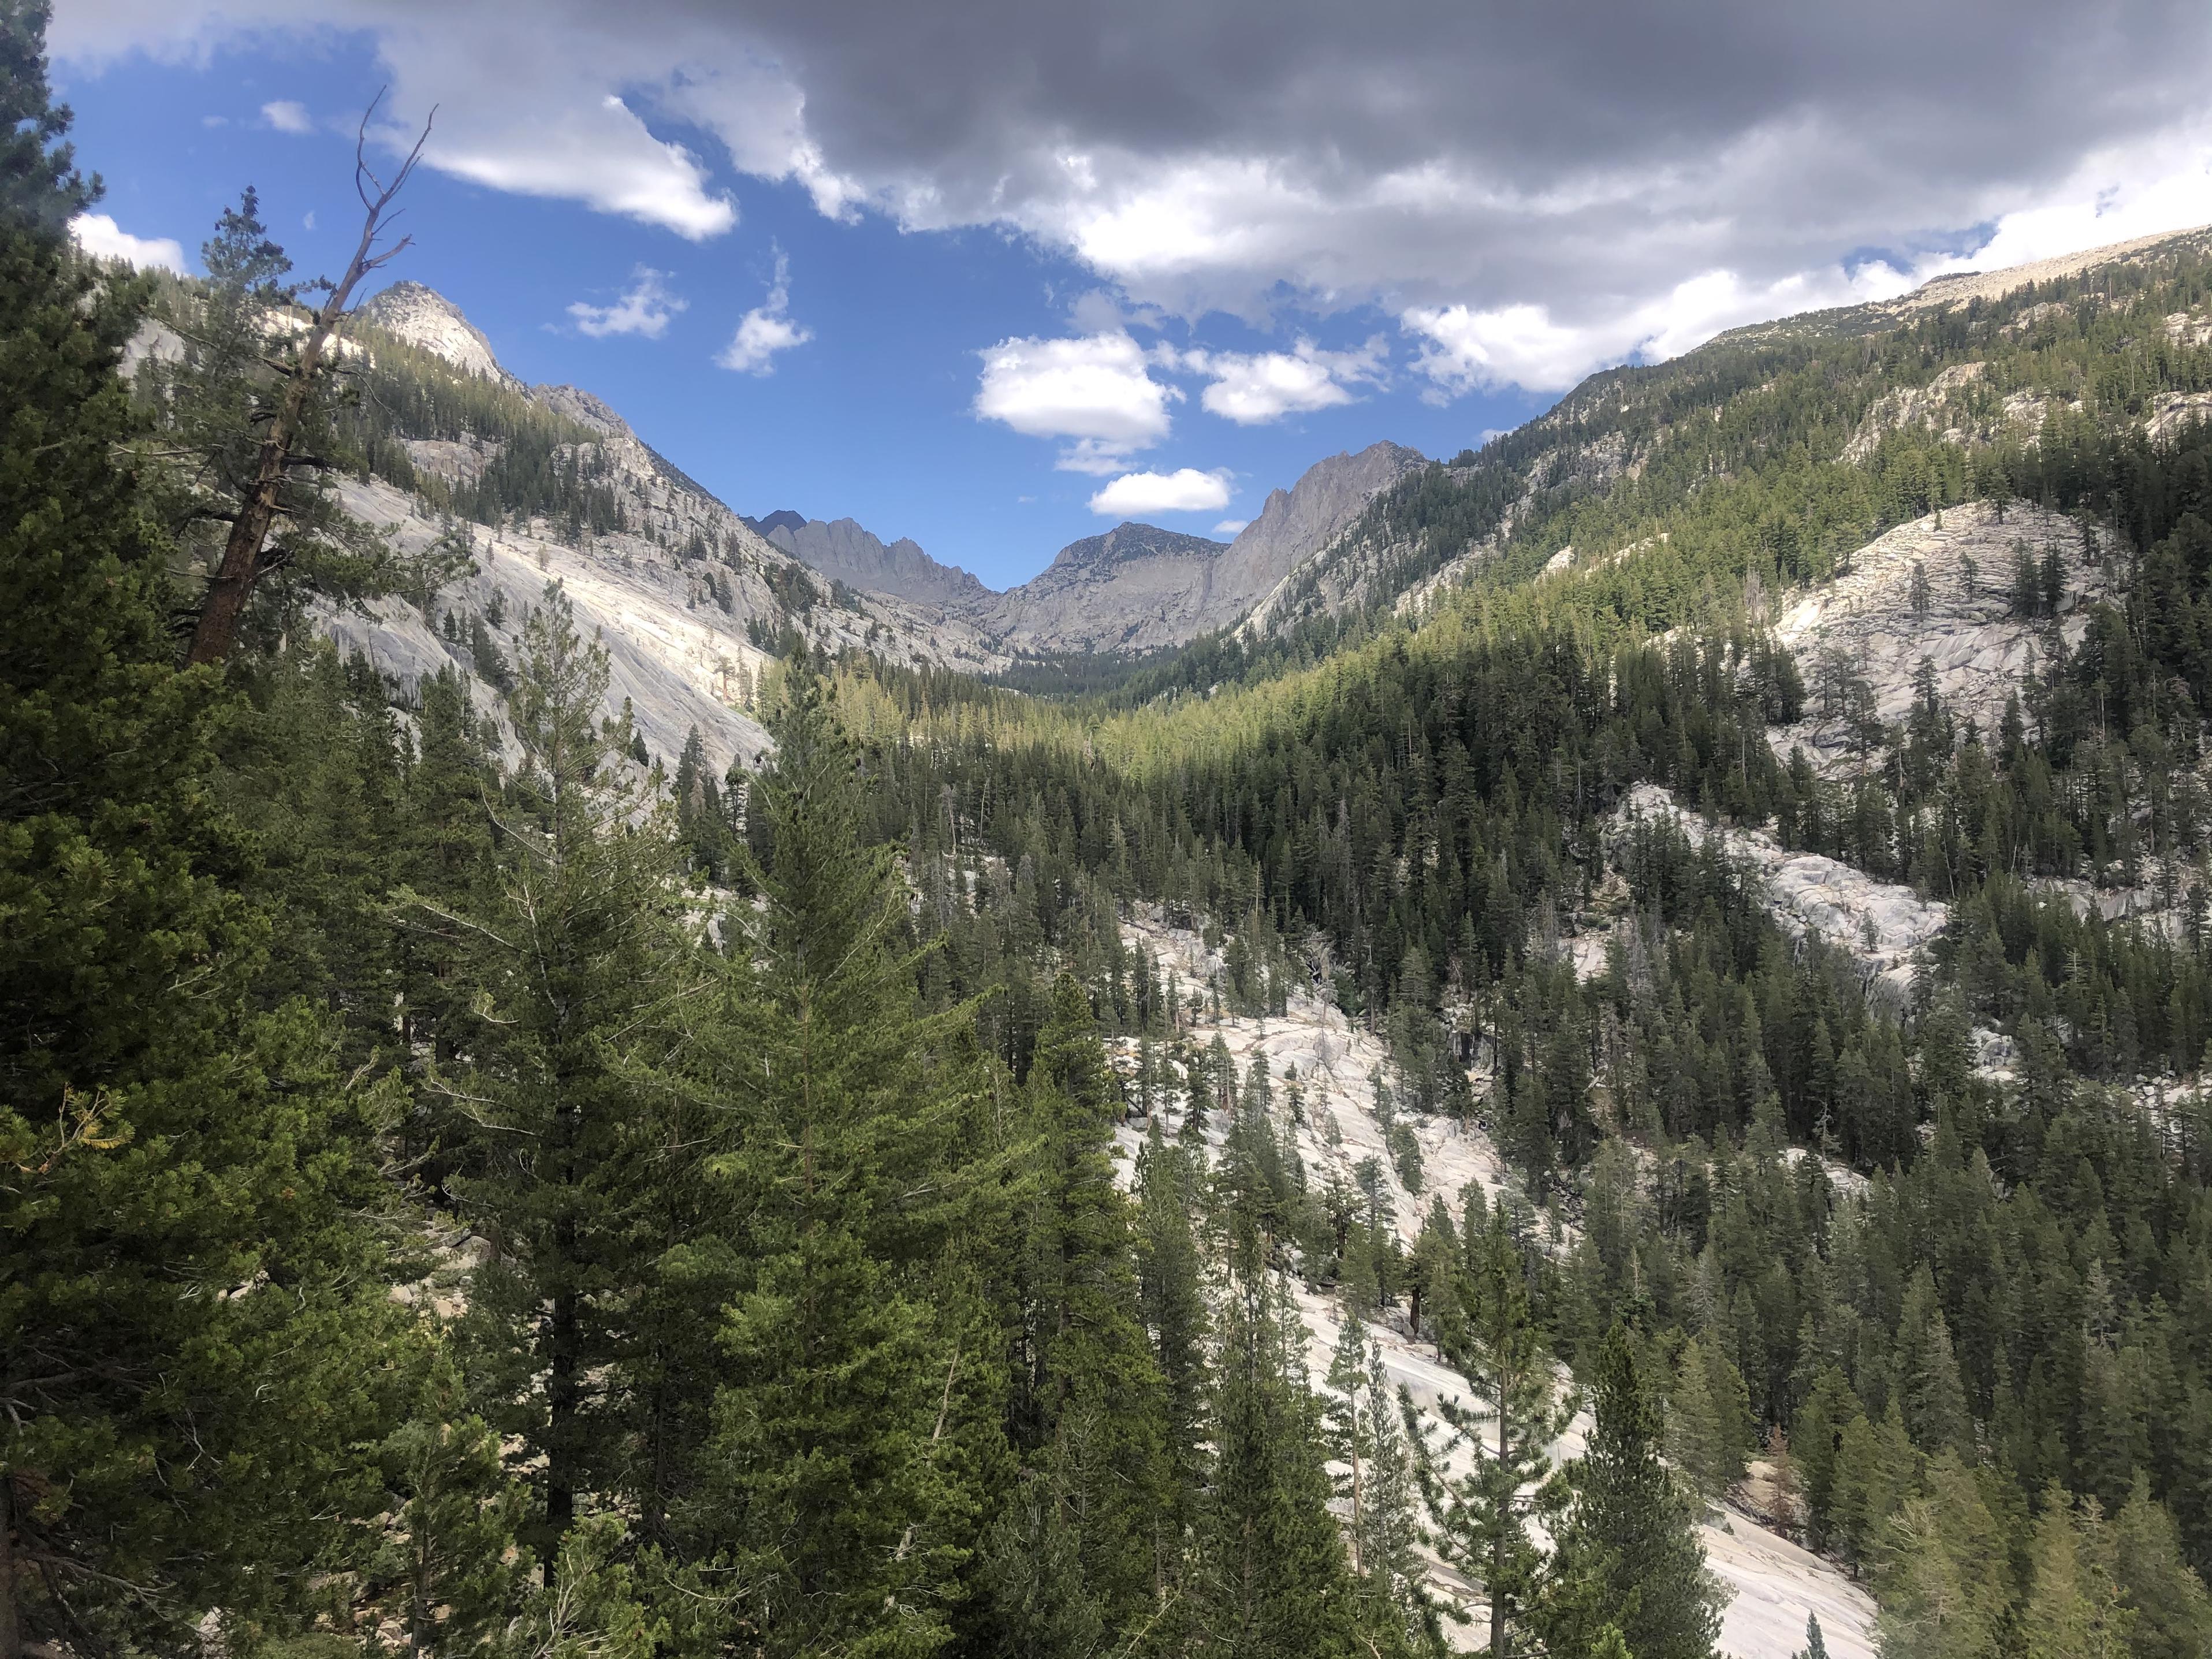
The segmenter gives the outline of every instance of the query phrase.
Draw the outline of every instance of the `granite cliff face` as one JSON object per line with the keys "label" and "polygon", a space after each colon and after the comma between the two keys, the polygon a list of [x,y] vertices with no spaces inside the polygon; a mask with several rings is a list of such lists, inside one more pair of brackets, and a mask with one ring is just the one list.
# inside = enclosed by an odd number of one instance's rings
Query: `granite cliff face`
{"label": "granite cliff face", "polygon": [[1224,557],[1202,620],[1204,629],[1225,627],[1241,620],[1268,599],[1284,581],[1337,540],[1352,525],[1376,496],[1428,463],[1419,451],[1383,441],[1355,453],[1344,452],[1314,464],[1290,489],[1272,491],[1260,514],[1238,536]]}
{"label": "granite cliff face", "polygon": [[357,319],[436,356],[471,375],[520,387],[521,383],[500,365],[489,339],[449,300],[422,283],[400,280],[365,301],[354,313]]}
{"label": "granite cliff face", "polygon": [[[754,715],[783,641],[793,631],[830,655],[863,650],[893,662],[941,665],[982,674],[1006,663],[973,624],[882,592],[836,595],[799,560],[762,534],[649,445],[604,400],[576,386],[526,386],[499,364],[489,343],[447,299],[417,283],[398,283],[361,307],[356,348],[373,355],[393,339],[439,361],[401,366],[407,374],[456,373],[495,385],[495,416],[484,429],[398,434],[417,482],[382,476],[340,483],[340,502],[352,516],[402,549],[419,549],[442,533],[468,535],[476,567],[422,608],[392,598],[320,613],[321,626],[347,651],[362,651],[406,703],[423,677],[451,665],[462,672],[482,713],[499,722],[499,664],[515,661],[524,621],[549,580],[560,580],[583,629],[606,644],[612,673],[608,713],[628,702],[648,750],[672,761],[696,727],[714,766],[757,758],[766,738]],[[514,434],[551,415],[572,434],[549,459],[604,487],[613,511],[595,527],[518,511],[496,515],[497,524],[457,524],[422,494],[435,481],[467,484],[483,477]]]}

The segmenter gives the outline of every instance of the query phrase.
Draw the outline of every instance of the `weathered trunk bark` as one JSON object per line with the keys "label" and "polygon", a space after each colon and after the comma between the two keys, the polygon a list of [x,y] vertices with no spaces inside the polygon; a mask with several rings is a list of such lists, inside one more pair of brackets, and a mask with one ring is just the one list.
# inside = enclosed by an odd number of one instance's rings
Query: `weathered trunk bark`
{"label": "weathered trunk bark", "polygon": [[578,1478],[576,1443],[580,1338],[579,1297],[572,1285],[576,1270],[576,1237],[573,1222],[563,1221],[556,1227],[557,1248],[567,1284],[551,1297],[548,1404],[546,1523],[551,1539],[545,1566],[545,1583],[552,1584],[560,1543],[574,1524]]}
{"label": "weathered trunk bark", "polygon": [[410,1588],[410,1624],[416,1654],[427,1659],[434,1653],[436,1625],[432,1584],[433,1571],[432,1551],[424,1524],[419,1521],[415,1528],[413,1583]]}
{"label": "weathered trunk bark", "polygon": [[1352,1479],[1352,1550],[1355,1576],[1364,1574],[1363,1553],[1361,1546],[1362,1530],[1362,1503],[1363,1494],[1362,1468],[1358,1449],[1357,1404],[1355,1396],[1353,1409],[1354,1431],[1349,1454]]}
{"label": "weathered trunk bark", "polygon": [[279,495],[314,376],[319,372],[324,339],[360,274],[350,270],[347,281],[316,315],[310,336],[289,373],[285,392],[262,445],[255,479],[233,522],[221,563],[210,584],[188,653],[189,663],[222,661],[231,651],[256,579],[267,538],[279,511]]}
{"label": "weathered trunk bark", "polygon": [[0,1468],[0,1659],[18,1659],[21,1652],[21,1623],[17,1600],[13,1529],[13,1479],[11,1472]]}
{"label": "weathered trunk bark", "polygon": [[[1493,1561],[1489,1590],[1492,1659],[1507,1659],[1506,1624],[1503,1584],[1505,1571],[1509,1516],[1493,1517]],[[1506,1466],[1508,1431],[1507,1422],[1508,1382],[1501,1367],[1498,1393],[1498,1462],[1501,1469]]]}
{"label": "weathered trunk bark", "polygon": [[[327,343],[343,317],[351,295],[364,276],[389,261],[410,244],[406,237],[380,255],[374,251],[391,202],[407,181],[430,131],[429,123],[387,187],[368,169],[364,154],[368,116],[365,114],[356,154],[356,185],[366,210],[359,246],[323,306],[315,313],[309,332],[285,374],[286,386],[260,447],[253,483],[243,498],[195,627],[186,660],[192,665],[222,661],[230,653],[258,575],[268,536],[281,509],[278,498]],[[380,185],[373,198],[368,185]]]}

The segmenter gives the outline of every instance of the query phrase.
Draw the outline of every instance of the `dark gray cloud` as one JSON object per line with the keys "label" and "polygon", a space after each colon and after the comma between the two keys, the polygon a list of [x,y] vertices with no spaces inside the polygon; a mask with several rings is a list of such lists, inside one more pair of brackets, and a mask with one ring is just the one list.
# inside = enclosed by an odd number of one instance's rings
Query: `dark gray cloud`
{"label": "dark gray cloud", "polygon": [[1703,0],[1660,6],[1591,3],[1470,5],[1453,0],[1229,0],[1228,4],[1136,0],[1081,8],[987,0],[944,6],[750,0],[744,6],[694,5],[692,16],[723,21],[779,52],[807,92],[809,120],[831,165],[872,175],[917,168],[979,196],[1045,142],[1113,145],[1161,158],[1195,151],[1292,155],[1358,174],[1409,167],[1443,154],[1469,158],[1525,191],[1558,187],[1591,170],[1704,163],[1715,150],[1765,125],[1824,116],[1859,128],[1869,155],[1937,178],[1972,180],[2049,167],[2086,143],[2155,124],[2201,105],[2212,8],[2169,0],[2084,7],[2073,0],[1966,6],[1868,0],[1845,6]]}
{"label": "dark gray cloud", "polygon": [[[1834,302],[1938,268],[1918,256],[1960,251],[1971,227],[1998,224],[1997,251],[2028,257],[2211,215],[2212,6],[2169,0],[1973,4],[1691,0],[1664,6],[1423,0],[1127,0],[1080,8],[1004,0],[937,5],[812,0],[541,0],[526,21],[500,0],[327,0],[323,19],[374,31],[394,71],[404,114],[442,97],[453,118],[440,163],[502,187],[568,196],[705,237],[733,222],[730,173],[804,180],[828,212],[884,211],[915,228],[986,223],[1013,228],[1085,262],[1132,299],[1191,313],[1380,302],[1422,341],[1440,386],[1508,378],[1540,385],[1624,351],[1675,348],[1711,328],[1789,305]],[[273,0],[65,0],[57,40],[86,58],[125,49],[189,50],[229,28],[298,26]],[[715,139],[692,154],[655,138],[639,116],[690,122]],[[1910,271],[1847,274],[1840,261],[1869,246],[1899,250]]]}

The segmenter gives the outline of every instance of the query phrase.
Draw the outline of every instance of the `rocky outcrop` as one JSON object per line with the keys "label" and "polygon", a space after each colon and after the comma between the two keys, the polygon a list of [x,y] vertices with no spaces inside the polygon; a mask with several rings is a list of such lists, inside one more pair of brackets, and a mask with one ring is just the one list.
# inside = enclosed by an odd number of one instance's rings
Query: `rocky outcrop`
{"label": "rocky outcrop", "polygon": [[[426,677],[454,666],[493,729],[504,729],[501,667],[520,659],[523,623],[550,581],[562,584],[584,633],[599,637],[610,654],[609,714],[629,704],[647,750],[672,763],[696,728],[714,767],[757,760],[768,739],[754,714],[775,653],[789,629],[831,656],[859,649],[900,664],[937,663],[981,674],[1006,665],[973,624],[884,592],[833,594],[784,549],[774,544],[647,443],[605,401],[574,386],[526,387],[500,366],[487,339],[447,300],[417,283],[399,283],[374,297],[360,313],[370,328],[362,349],[375,351],[380,336],[396,338],[565,421],[574,437],[555,454],[583,461],[615,496],[617,529],[600,530],[540,519],[455,526],[422,500],[380,479],[344,480],[337,489],[343,509],[407,553],[447,532],[468,536],[475,568],[420,608],[393,598],[353,608],[322,607],[317,623],[346,653],[363,654],[406,704]],[[472,434],[400,441],[419,471],[453,480],[475,479],[500,452],[500,440]]]}
{"label": "rocky outcrop", "polygon": [[440,358],[469,374],[519,386],[520,383],[501,366],[489,340],[452,301],[423,284],[402,280],[379,292],[357,307],[354,314],[361,320]]}
{"label": "rocky outcrop", "polygon": [[[356,609],[325,608],[318,621],[345,653],[362,653],[382,675],[403,706],[414,702],[423,679],[449,667],[458,671],[511,757],[520,753],[509,737],[494,660],[472,650],[470,638],[479,623],[497,659],[511,667],[521,659],[523,627],[549,583],[558,581],[574,609],[580,633],[598,639],[608,650],[611,683],[604,713],[617,715],[627,701],[647,750],[672,764],[695,727],[717,773],[735,759],[750,765],[769,742],[752,709],[770,657],[746,638],[746,616],[773,609],[775,598],[756,572],[737,574],[729,611],[710,596],[700,574],[669,555],[607,558],[534,532],[465,526],[476,568],[438,594],[426,611],[393,598]],[[338,487],[342,506],[405,552],[418,552],[445,528],[414,499],[385,483],[349,481]]]}
{"label": "rocky outcrop", "polygon": [[1639,818],[1675,823],[1699,846],[1711,836],[1719,836],[1728,855],[1747,866],[1759,878],[1766,905],[1778,925],[1793,939],[1815,938],[1855,963],[1869,993],[1901,1008],[1934,940],[1949,923],[1948,906],[1920,897],[1910,886],[1879,881],[1851,866],[1816,854],[1789,852],[1763,831],[1708,824],[1659,786],[1645,784],[1635,787],[1623,801],[1615,834],[1626,835]]}
{"label": "rocky outcrop", "polygon": [[937,562],[909,538],[886,544],[849,517],[832,521],[799,519],[796,514],[780,511],[756,526],[770,543],[823,574],[858,589],[964,613],[988,604],[994,596],[978,579],[964,569]]}
{"label": "rocky outcrop", "polygon": [[[1801,746],[1823,771],[1850,765],[1856,719],[1869,713],[1887,726],[1902,720],[1912,705],[1919,663],[1929,659],[1941,697],[1960,725],[1972,720],[1985,736],[1993,732],[2031,665],[2048,653],[2048,633],[2054,625],[2070,647],[2087,627],[2087,605],[2109,592],[2110,534],[2099,530],[2092,544],[2077,520],[2023,501],[1966,503],[1899,526],[1853,553],[1843,574],[1787,602],[1776,623],[1776,636],[1794,653],[1812,694],[1806,719],[1769,733],[1778,755]],[[2031,618],[2015,614],[2012,586],[2022,553],[2040,563],[2047,554],[2057,561],[2060,594],[2057,617]],[[1855,681],[1871,693],[1855,711]]]}
{"label": "rocky outcrop", "polygon": [[[1384,1041],[1303,986],[1291,991],[1284,1014],[1259,1018],[1213,1016],[1189,1032],[1193,1044],[1206,1045],[1217,1032],[1240,1074],[1264,1058],[1275,1085],[1273,1129],[1315,1188],[1370,1182],[1404,1248],[1413,1247],[1433,1201],[1456,1206],[1471,1188],[1517,1213],[1534,1214],[1526,1194],[1480,1122],[1381,1109],[1370,1079],[1392,1063]],[[1817,1613],[1833,1659],[1873,1659],[1875,1606],[1832,1565],[1767,1530],[1733,1498],[1698,1524],[1698,1538],[1728,1598],[1717,1644],[1726,1655],[1778,1658],[1797,1648],[1808,1610]],[[1401,1309],[1370,1316],[1363,1334],[1379,1354],[1388,1388],[1417,1424],[1437,1424],[1445,1400],[1465,1401],[1466,1380],[1441,1357],[1430,1330],[1417,1337]],[[1141,903],[1121,925],[1123,941],[1195,990],[1223,972],[1223,953]],[[1325,1379],[1347,1313],[1340,1297],[1291,1280],[1309,1374]],[[1170,1060],[1163,1132],[1216,1168],[1227,1150],[1228,1114],[1214,1113],[1200,1135],[1185,1136],[1185,1090]],[[1479,1587],[1425,1553],[1429,1591],[1479,1626],[1484,1607]],[[1135,1120],[1118,1126],[1114,1164],[1117,1181],[1128,1185],[1145,1142],[1144,1126]],[[1591,1419],[1580,1411],[1551,1452],[1561,1462],[1584,1451]],[[1109,1038],[1113,1063],[1126,1078],[1137,1068],[1135,1038]],[[1560,1250],[1571,1246],[1576,1230],[1564,1221],[1556,1235],[1542,1225],[1531,1231]],[[1479,1097],[1492,1086],[1487,1066],[1470,1076]],[[1407,1144],[1419,1149],[1419,1178],[1408,1185]],[[1295,1113],[1287,1102],[1293,1072],[1300,1103]],[[1856,1178],[1832,1169],[1840,1185]]]}
{"label": "rocky outcrop", "polygon": [[981,625],[1012,650],[1031,653],[1139,651],[1181,642],[1204,630],[1201,622],[1226,544],[1155,526],[1126,521],[1111,531],[1070,544],[1037,578],[988,600],[975,614]]}

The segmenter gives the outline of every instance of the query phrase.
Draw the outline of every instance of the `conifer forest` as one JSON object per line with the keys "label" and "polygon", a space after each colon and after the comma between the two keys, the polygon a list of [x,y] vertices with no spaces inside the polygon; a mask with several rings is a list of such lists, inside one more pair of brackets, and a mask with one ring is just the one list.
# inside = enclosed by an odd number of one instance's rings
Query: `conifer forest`
{"label": "conifer forest", "polygon": [[[885,646],[896,626],[723,517],[655,518],[605,428],[353,316],[392,240],[321,289],[301,282],[250,191],[209,232],[196,277],[94,258],[67,232],[100,188],[49,87],[41,3],[0,3],[0,1659],[1765,1659],[1723,1634],[1753,1596],[1723,1548],[1788,1552],[1783,1656],[2190,1659],[2212,1651],[2212,244],[2201,240],[1954,306],[1737,331],[1671,362],[1605,370],[1529,425],[1388,487],[1248,625],[1128,659],[1035,659],[980,673]],[[623,537],[745,647],[722,701],[758,743],[653,737],[633,666],[560,566],[486,586],[499,536],[587,560]],[[2021,650],[1979,702],[1915,648],[1910,690],[1885,702],[1868,659],[1787,635],[1789,608],[1971,530],[2006,556],[1912,565],[1899,616],[1966,605]],[[346,630],[380,605],[444,653],[400,677]],[[392,535],[356,504],[409,499],[436,534]],[[1816,868],[1845,924],[1784,901]],[[1818,1582],[1854,1626],[1788,1589]]]}

